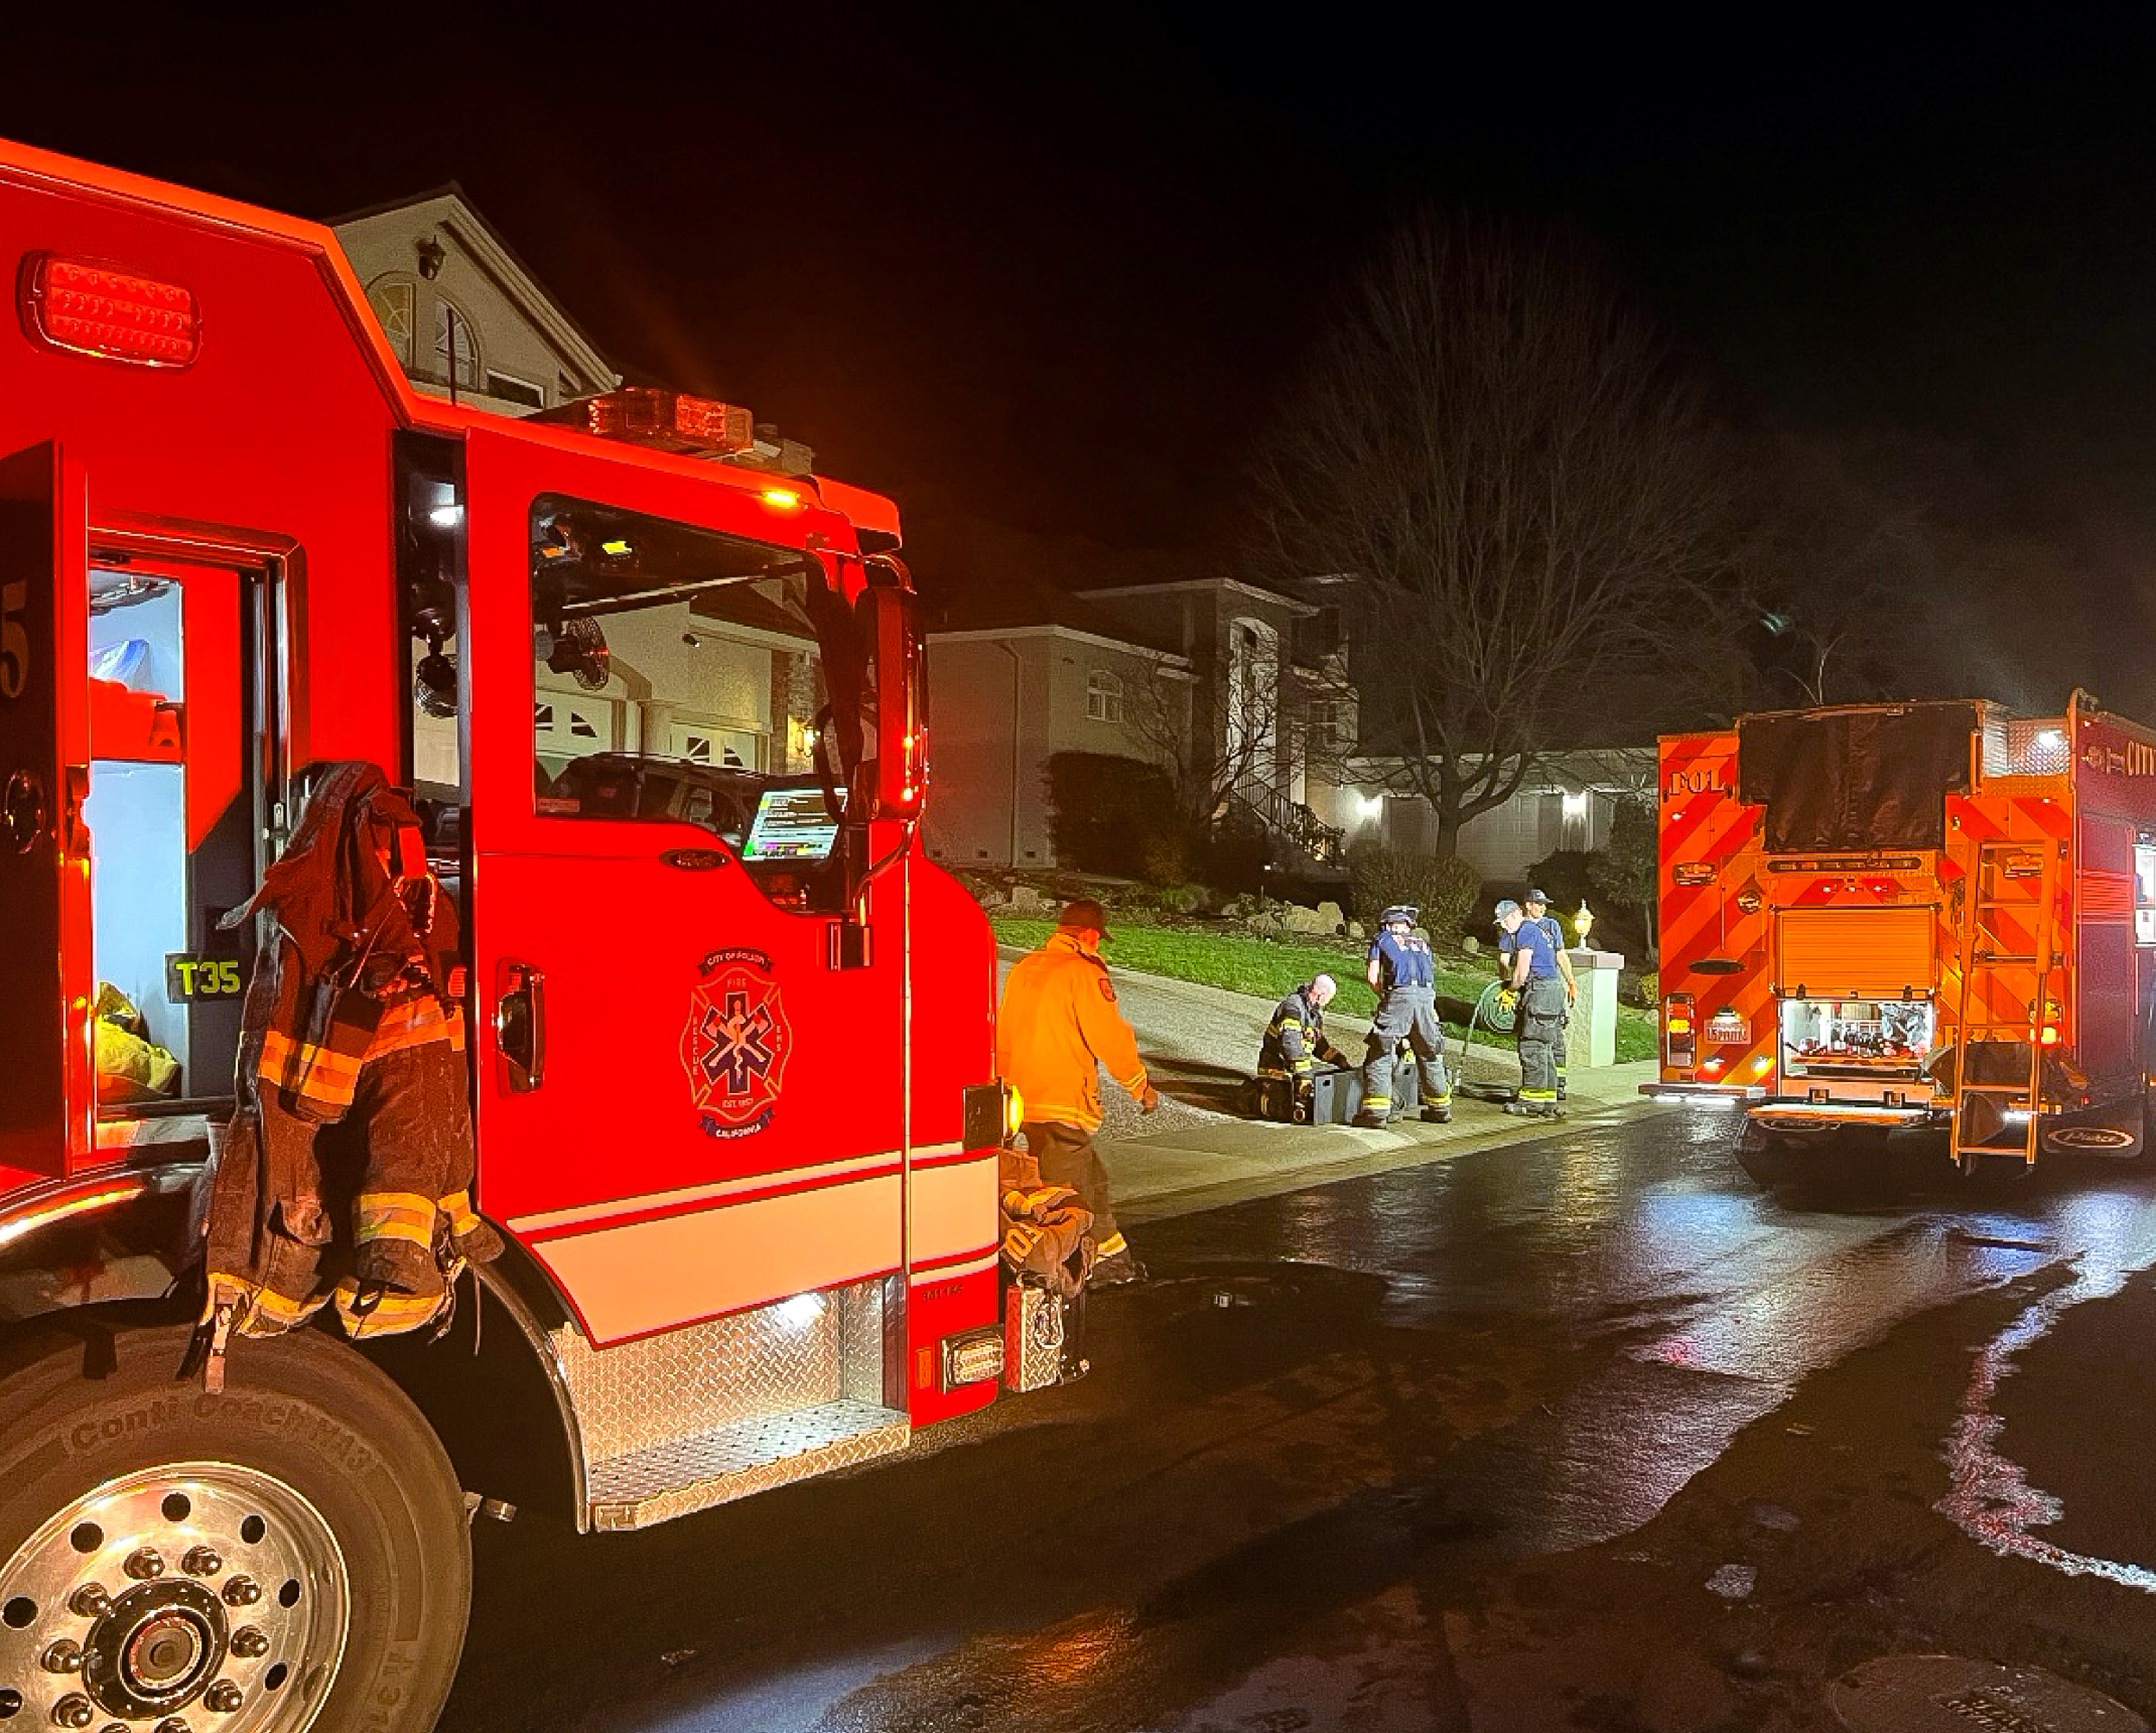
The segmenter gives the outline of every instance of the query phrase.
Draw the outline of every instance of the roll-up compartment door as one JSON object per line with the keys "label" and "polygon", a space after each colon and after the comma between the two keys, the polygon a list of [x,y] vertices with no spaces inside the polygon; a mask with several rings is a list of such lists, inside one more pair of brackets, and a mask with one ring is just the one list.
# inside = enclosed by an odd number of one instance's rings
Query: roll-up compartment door
{"label": "roll-up compartment door", "polygon": [[1927,994],[1937,986],[1936,911],[1929,906],[1784,910],[1778,918],[1777,988],[1782,995],[1876,999]]}

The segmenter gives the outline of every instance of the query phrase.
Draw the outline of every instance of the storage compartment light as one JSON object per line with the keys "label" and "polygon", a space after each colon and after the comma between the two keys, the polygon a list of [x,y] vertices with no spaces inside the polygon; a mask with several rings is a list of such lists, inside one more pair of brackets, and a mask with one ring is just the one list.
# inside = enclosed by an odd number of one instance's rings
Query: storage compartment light
{"label": "storage compartment light", "polygon": [[192,365],[200,351],[201,320],[195,296],[182,286],[138,275],[100,262],[32,253],[25,259],[18,285],[19,312],[25,330],[34,342],[54,349],[144,367],[177,369]]}

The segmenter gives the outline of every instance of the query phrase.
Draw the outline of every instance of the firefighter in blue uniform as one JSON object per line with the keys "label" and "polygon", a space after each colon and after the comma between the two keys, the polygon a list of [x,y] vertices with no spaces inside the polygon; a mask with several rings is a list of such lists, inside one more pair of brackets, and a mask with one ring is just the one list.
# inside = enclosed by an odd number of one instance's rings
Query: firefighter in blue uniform
{"label": "firefighter in blue uniform", "polygon": [[1512,943],[1513,962],[1508,986],[1518,997],[1517,1041],[1523,1078],[1517,1099],[1504,1104],[1506,1112],[1532,1116],[1554,1116],[1559,1109],[1553,1050],[1560,1032],[1565,1001],[1556,949],[1544,927],[1528,920],[1519,905],[1507,898],[1497,905],[1497,921]]}
{"label": "firefighter in blue uniform", "polygon": [[1410,1045],[1419,1063],[1420,1106],[1423,1119],[1441,1123],[1451,1118],[1451,1093],[1443,1056],[1443,1039],[1434,1009],[1434,962],[1427,942],[1412,935],[1418,911],[1404,905],[1386,908],[1380,918],[1380,932],[1369,949],[1366,977],[1379,999],[1369,1035],[1357,1125],[1382,1127],[1390,1118],[1395,1058],[1403,1039]]}
{"label": "firefighter in blue uniform", "polygon": [[1308,1093],[1318,1065],[1345,1066],[1347,1058],[1325,1033],[1322,1012],[1337,993],[1337,984],[1330,975],[1320,973],[1281,1000],[1264,1036],[1258,1064],[1260,1077],[1288,1078],[1293,1087],[1285,1110],[1292,1116],[1294,1099]]}
{"label": "firefighter in blue uniform", "polygon": [[[1577,984],[1560,922],[1547,912],[1548,895],[1539,888],[1530,888],[1523,900],[1526,922],[1539,927],[1550,940],[1564,985],[1566,1007],[1552,1046],[1558,1100],[1566,1098],[1566,1036],[1571,1006],[1577,1001]],[[1499,977],[1509,987],[1513,967],[1514,942],[1511,934],[1501,930],[1498,943]]]}

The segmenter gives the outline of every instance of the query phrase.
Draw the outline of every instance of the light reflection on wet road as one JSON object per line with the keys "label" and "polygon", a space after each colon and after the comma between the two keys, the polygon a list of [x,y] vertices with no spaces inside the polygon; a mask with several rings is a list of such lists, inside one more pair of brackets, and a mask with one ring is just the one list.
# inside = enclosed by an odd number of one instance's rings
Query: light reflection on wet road
{"label": "light reflection on wet road", "polygon": [[[2070,1262],[2073,1295],[2100,1295],[2156,1260],[2156,1188],[2137,1166],[1831,1208],[1800,1207],[1760,1193],[1731,1159],[1728,1121],[1668,1116],[1601,1127],[1148,1225],[1142,1246],[1155,1282],[1096,1303],[1093,1377],[1072,1390],[1006,1403],[948,1446],[838,1481],[797,1487],[644,1534],[595,1543],[527,1524],[487,1548],[475,1632],[445,1727],[457,1733],[514,1729],[1169,1729],[1296,1659],[1326,1677],[1307,1634],[1324,1614],[1488,1557],[1556,1551],[1622,1534],[1646,1521],[1801,1379],[1930,1309]],[[579,1612],[562,1639],[535,1655],[519,1621],[534,1594]],[[1957,1519],[1995,1546],[2010,1525],[1978,1488]],[[2034,1353],[2057,1307],[2023,1328]]]}

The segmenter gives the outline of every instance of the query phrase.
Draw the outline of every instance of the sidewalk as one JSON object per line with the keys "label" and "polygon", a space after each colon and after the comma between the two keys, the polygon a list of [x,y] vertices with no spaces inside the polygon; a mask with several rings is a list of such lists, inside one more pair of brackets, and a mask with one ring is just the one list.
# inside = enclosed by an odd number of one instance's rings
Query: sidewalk
{"label": "sidewalk", "polygon": [[[1233,1110],[1237,1091],[1251,1068],[1274,1002],[1228,990],[1114,968],[1110,975],[1163,1103],[1148,1116],[1104,1078],[1105,1122],[1097,1142],[1110,1173],[1118,1218],[1133,1225],[1296,1190],[1314,1184],[1414,1165],[1669,1109],[1638,1095],[1638,1085],[1657,1075],[1654,1060],[1569,1072],[1566,1116],[1555,1123],[1506,1115],[1495,1103],[1455,1096],[1453,1121],[1442,1126],[1404,1116],[1385,1129],[1291,1125],[1243,1119]],[[1476,1046],[1467,1055],[1467,1077],[1476,1081],[1517,1081],[1517,1059],[1511,1049]],[[1340,1015],[1328,1018],[1328,1033],[1337,1046],[1358,1058],[1363,1050],[1367,1022]],[[1460,1043],[1448,1045],[1447,1061],[1459,1084]],[[1006,946],[999,953],[1005,966],[1023,952]]]}
{"label": "sidewalk", "polygon": [[1654,1061],[1640,1061],[1599,1070],[1570,1072],[1564,1117],[1553,1122],[1507,1115],[1494,1103],[1456,1097],[1451,1122],[1439,1125],[1405,1116],[1385,1129],[1279,1124],[1211,1114],[1155,1132],[1103,1133],[1098,1141],[1119,1219],[1133,1225],[1298,1190],[1311,1185],[1427,1162],[1671,1109],[1639,1095],[1638,1085],[1657,1075]]}

